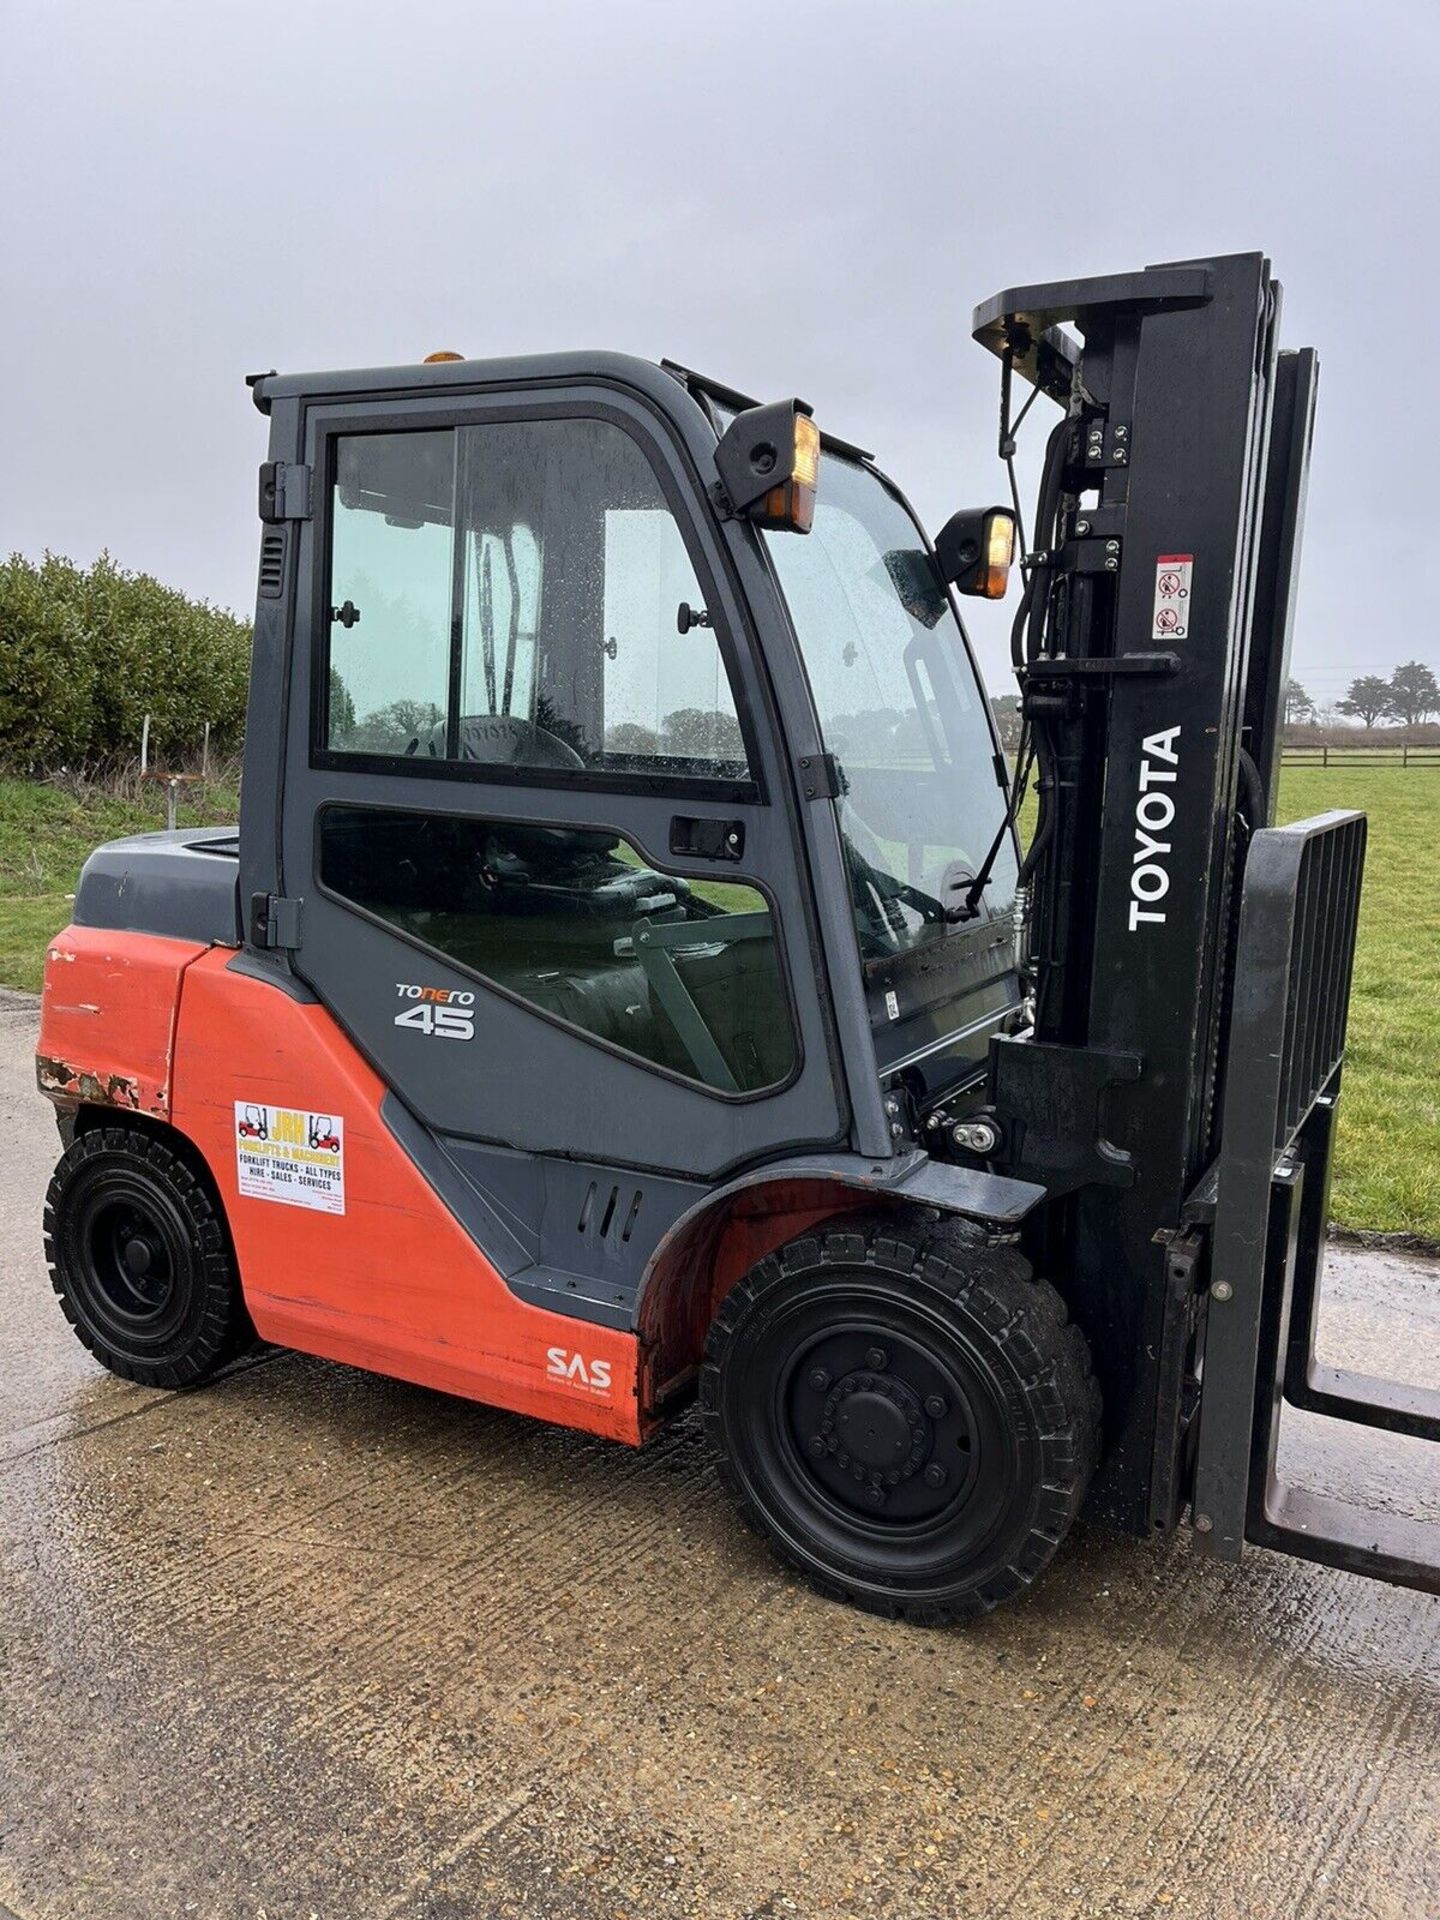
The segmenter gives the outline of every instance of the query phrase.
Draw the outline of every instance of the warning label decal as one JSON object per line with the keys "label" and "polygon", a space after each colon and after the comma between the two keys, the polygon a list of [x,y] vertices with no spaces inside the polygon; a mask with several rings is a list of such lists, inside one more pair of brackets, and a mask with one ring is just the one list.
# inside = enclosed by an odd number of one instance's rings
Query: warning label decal
{"label": "warning label decal", "polygon": [[1156,561],[1156,579],[1151,638],[1157,641],[1183,639],[1188,631],[1193,555],[1161,555]]}
{"label": "warning label decal", "polygon": [[335,1214],[345,1213],[343,1120],[337,1115],[236,1101],[234,1105],[238,1186],[242,1196],[285,1203]]}

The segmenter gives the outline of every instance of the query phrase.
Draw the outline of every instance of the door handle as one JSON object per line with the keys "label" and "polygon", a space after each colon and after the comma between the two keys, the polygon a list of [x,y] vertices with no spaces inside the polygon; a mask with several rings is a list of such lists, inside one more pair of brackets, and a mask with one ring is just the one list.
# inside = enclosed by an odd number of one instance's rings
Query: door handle
{"label": "door handle", "polygon": [[671,818],[669,832],[669,849],[672,854],[696,858],[738,861],[744,856],[745,828],[743,821],[677,815]]}

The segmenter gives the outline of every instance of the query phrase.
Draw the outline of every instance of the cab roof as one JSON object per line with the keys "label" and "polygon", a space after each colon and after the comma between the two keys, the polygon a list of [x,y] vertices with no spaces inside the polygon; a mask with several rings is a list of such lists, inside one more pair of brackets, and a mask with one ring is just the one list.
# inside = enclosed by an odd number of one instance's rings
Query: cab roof
{"label": "cab roof", "polygon": [[[715,432],[720,430],[710,402],[736,412],[761,404],[755,397],[668,359],[658,362],[606,349],[545,354],[422,362],[390,366],[281,374],[275,371],[246,376],[257,409],[268,415],[275,399],[294,399],[311,402],[360,396],[390,397],[504,386],[563,385],[586,381],[626,387],[649,398],[672,417],[690,410],[676,408],[676,389],[683,391]],[[867,461],[874,457],[864,449],[829,433],[821,426],[822,445],[841,456]]]}
{"label": "cab roof", "polygon": [[247,377],[256,406],[267,414],[276,399],[295,398],[304,400],[437,392],[497,385],[561,384],[587,380],[629,386],[671,407],[677,385],[688,392],[691,379],[680,369],[673,370],[637,356],[600,350],[489,358],[449,360],[377,367],[280,374],[273,371]]}

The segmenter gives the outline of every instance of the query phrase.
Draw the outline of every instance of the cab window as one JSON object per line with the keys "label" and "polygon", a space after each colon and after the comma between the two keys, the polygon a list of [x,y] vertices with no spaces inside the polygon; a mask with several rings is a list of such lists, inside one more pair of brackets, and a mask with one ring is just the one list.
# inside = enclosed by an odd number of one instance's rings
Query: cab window
{"label": "cab window", "polygon": [[[797,1053],[769,903],[756,887],[736,881],[687,879],[651,866],[632,843],[610,829],[527,824],[511,820],[332,804],[319,816],[321,884],[454,965],[595,1039],[723,1095],[743,1095],[774,1087],[794,1073]],[[399,1006],[399,1023],[440,1039],[479,1037],[475,997],[463,991],[438,1011],[421,999]]]}
{"label": "cab window", "polygon": [[343,435],[334,442],[321,751],[497,770],[545,771],[564,779],[627,776],[752,787],[750,760],[722,646],[682,532],[643,448],[608,420],[577,418],[483,423],[446,430]]}

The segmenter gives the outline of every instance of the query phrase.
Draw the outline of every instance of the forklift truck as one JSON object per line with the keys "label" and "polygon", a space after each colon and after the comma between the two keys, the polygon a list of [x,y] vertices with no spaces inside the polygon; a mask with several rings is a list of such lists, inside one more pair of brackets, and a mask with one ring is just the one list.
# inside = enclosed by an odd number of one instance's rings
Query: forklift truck
{"label": "forklift truck", "polygon": [[[1264,256],[1249,253],[1006,292],[977,310],[974,337],[1001,362],[1001,445],[1014,505],[954,515],[933,544],[868,452],[825,433],[799,399],[764,405],[683,366],[594,353],[252,379],[270,434],[240,829],[143,835],[98,849],[48,959],[38,1072],[66,1141],[45,1208],[46,1247],[61,1306],[92,1353],[129,1380],[187,1388],[259,1338],[638,1445],[697,1398],[727,1488],[788,1564],[829,1594],[922,1623],[976,1616],[1031,1586],[1083,1506],[1137,1535],[1189,1526],[1201,1551],[1234,1560],[1248,1541],[1436,1592],[1437,1559],[1419,1529],[1281,1484],[1274,1460],[1281,1403],[1435,1440],[1436,1397],[1319,1365],[1313,1341],[1366,823],[1352,812],[1274,827],[1278,743],[1317,374],[1315,353],[1277,349],[1280,291]],[[1022,585],[1011,635],[1025,725],[1012,773],[963,630],[956,594],[1003,594],[1017,532]],[[1057,404],[1028,542],[1014,484],[1015,436],[1037,400]],[[1023,857],[1014,825],[1027,786],[1039,810]]]}

